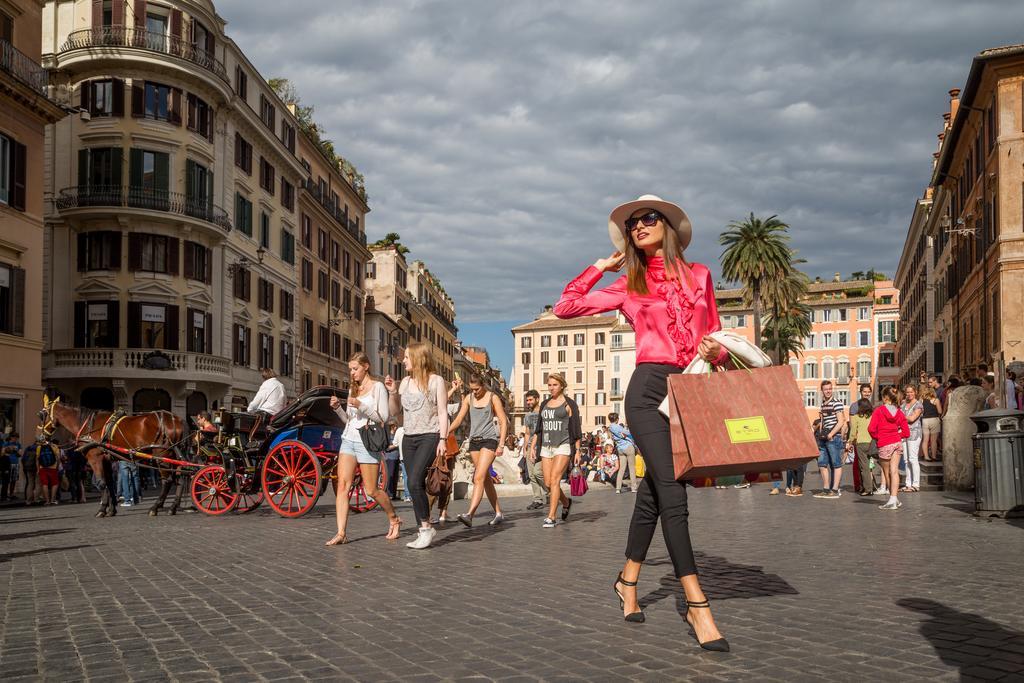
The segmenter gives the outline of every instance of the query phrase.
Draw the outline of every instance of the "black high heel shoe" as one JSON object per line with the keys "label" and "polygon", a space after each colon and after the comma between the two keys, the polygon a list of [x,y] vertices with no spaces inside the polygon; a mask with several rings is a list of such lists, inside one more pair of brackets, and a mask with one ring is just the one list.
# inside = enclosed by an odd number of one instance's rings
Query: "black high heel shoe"
{"label": "black high heel shoe", "polygon": [[[687,622],[693,630],[693,635],[702,649],[710,651],[719,652],[729,652],[730,648],[726,638],[721,638],[706,642],[701,642],[696,633],[696,628],[687,619]],[[702,608],[711,609],[708,600],[697,602],[693,602],[686,600],[687,610],[687,615],[691,608]]]}
{"label": "black high heel shoe", "polygon": [[[628,587],[637,587],[637,582],[626,581],[620,573],[613,585],[613,589],[620,602],[620,609],[624,609],[624,599],[617,587],[619,583]],[[641,610],[624,616],[625,621],[632,623],[645,623],[645,615]]]}

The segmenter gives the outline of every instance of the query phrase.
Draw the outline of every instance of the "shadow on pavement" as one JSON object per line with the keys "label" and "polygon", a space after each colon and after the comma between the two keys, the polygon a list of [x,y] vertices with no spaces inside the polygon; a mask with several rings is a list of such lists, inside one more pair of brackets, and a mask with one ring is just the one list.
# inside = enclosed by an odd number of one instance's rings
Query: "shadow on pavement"
{"label": "shadow on pavement", "polygon": [[47,517],[44,516],[40,517],[14,518],[0,519],[0,524],[7,524],[24,523],[44,521],[48,522],[57,520],[72,519],[80,519],[79,517],[71,516]]}
{"label": "shadow on pavement", "polygon": [[58,552],[95,547],[93,544],[84,544],[78,545],[60,547],[42,548],[26,551],[10,553],[4,553],[0,554],[0,564],[24,557],[26,557],[54,552]]}
{"label": "shadow on pavement", "polygon": [[77,530],[74,528],[64,528],[62,529],[56,529],[29,531],[19,533],[0,535],[0,542],[11,541],[22,539],[66,533]]}
{"label": "shadow on pavement", "polygon": [[944,664],[959,667],[961,679],[974,678],[989,680],[1002,677],[1006,680],[1018,680],[1018,676],[1024,675],[1024,664],[1019,653],[1024,652],[1024,632],[1013,630],[976,614],[963,612],[926,598],[903,598],[896,601],[897,605],[919,613],[926,619],[920,623],[921,634],[927,638]]}
{"label": "shadow on pavement", "polygon": [[[710,600],[718,600],[762,597],[780,595],[798,595],[798,591],[779,575],[767,573],[759,566],[735,564],[724,558],[696,552],[695,557],[700,575],[702,588]],[[640,607],[644,608],[666,598],[673,597],[676,601],[676,608],[682,615],[685,611],[685,594],[674,572],[660,578],[660,588],[645,595],[639,601]],[[671,561],[668,557],[645,562],[647,566],[671,566]]]}

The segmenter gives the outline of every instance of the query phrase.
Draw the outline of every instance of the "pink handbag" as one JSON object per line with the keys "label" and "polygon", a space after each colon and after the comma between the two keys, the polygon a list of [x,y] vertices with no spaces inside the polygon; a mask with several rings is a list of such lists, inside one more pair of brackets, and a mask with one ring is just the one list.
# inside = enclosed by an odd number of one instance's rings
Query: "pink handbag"
{"label": "pink handbag", "polygon": [[583,496],[588,490],[588,483],[586,477],[578,466],[574,466],[569,476],[570,484],[570,494],[574,497]]}

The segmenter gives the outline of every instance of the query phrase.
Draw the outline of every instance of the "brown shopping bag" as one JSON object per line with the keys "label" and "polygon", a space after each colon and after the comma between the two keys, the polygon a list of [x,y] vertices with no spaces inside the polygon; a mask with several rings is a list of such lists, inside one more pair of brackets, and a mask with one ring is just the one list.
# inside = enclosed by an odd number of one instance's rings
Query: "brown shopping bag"
{"label": "brown shopping bag", "polygon": [[677,479],[695,479],[791,469],[801,466],[818,455],[818,448],[792,371],[787,365],[701,374],[672,374],[668,380],[669,415],[675,475]]}

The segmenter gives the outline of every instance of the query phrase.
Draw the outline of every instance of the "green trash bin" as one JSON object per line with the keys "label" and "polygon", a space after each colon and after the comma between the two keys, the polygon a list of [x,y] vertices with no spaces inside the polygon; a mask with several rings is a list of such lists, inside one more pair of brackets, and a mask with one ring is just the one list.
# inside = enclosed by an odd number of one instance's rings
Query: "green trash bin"
{"label": "green trash bin", "polygon": [[1024,427],[1024,412],[1016,410],[992,409],[973,414],[970,419],[977,425],[977,432],[973,437],[975,477],[975,515],[989,517],[1011,517],[1024,516]]}

